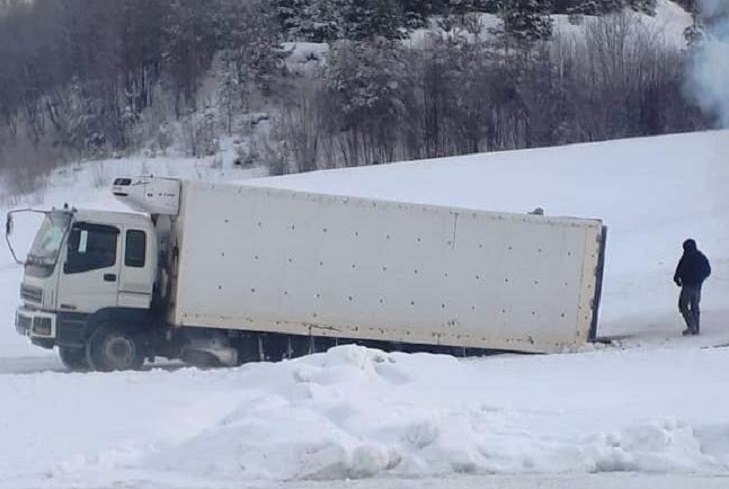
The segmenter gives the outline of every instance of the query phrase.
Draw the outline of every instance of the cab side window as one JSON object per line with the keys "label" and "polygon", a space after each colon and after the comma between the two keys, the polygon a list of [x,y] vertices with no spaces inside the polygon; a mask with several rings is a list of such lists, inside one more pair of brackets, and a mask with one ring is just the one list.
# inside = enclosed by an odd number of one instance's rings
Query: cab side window
{"label": "cab side window", "polygon": [[80,222],[73,225],[69,235],[67,259],[64,268],[64,273],[71,274],[112,267],[116,264],[117,248],[119,232],[117,228],[110,226]]}
{"label": "cab side window", "polygon": [[125,245],[125,252],[124,265],[128,267],[139,268],[143,268],[145,265],[146,249],[146,232],[139,230],[129,230],[126,232]]}

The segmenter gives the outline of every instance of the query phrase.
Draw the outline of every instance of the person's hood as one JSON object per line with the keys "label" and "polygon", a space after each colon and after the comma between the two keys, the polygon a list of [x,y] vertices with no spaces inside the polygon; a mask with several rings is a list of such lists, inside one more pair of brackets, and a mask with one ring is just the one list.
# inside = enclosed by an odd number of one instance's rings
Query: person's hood
{"label": "person's hood", "polygon": [[684,252],[688,252],[688,253],[697,251],[697,246],[695,240],[691,239],[688,239],[683,242],[683,248]]}

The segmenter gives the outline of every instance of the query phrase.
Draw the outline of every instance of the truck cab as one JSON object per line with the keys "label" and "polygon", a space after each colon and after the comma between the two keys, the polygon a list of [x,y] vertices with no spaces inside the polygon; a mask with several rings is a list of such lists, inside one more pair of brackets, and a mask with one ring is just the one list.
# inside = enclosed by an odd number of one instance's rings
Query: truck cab
{"label": "truck cab", "polygon": [[[27,335],[34,344],[47,348],[59,347],[62,360],[70,367],[77,369],[94,360],[86,345],[99,328],[113,330],[116,323],[134,321],[148,315],[153,303],[157,270],[157,246],[156,231],[149,215],[91,210],[55,209],[47,211],[24,263],[24,274],[20,290],[22,304],[16,312],[16,328],[20,334]],[[144,361],[141,345],[106,338],[99,347],[109,349],[108,353],[118,353],[117,361]],[[91,365],[95,370],[113,369],[107,358],[106,365]]]}

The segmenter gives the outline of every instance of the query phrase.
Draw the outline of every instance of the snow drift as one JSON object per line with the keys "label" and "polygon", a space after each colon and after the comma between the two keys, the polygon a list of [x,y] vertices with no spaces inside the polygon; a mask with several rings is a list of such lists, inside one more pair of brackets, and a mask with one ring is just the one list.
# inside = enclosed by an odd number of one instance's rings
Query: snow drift
{"label": "snow drift", "polygon": [[0,376],[0,392],[4,393],[0,431],[0,487],[105,487],[123,481],[154,487],[240,487],[241,483],[383,477],[411,477],[491,474],[636,471],[667,473],[727,474],[729,470],[729,395],[724,387],[729,355],[726,350],[603,351],[586,354],[457,360],[448,356],[388,354],[349,345],[317,355],[277,364],[251,364],[232,370],[203,372],[191,369],[134,373],[72,375],[56,373]]}

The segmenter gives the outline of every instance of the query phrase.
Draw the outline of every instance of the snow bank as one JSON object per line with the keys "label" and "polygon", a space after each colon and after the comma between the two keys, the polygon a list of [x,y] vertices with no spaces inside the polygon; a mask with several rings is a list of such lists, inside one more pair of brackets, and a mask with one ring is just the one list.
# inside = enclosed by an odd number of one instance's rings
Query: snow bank
{"label": "snow bank", "polygon": [[329,50],[329,45],[326,43],[302,42],[286,42],[281,45],[288,54],[287,61],[288,64],[306,64],[313,61],[317,63],[321,62],[324,57]]}
{"label": "snow bank", "polygon": [[[252,364],[236,369],[206,372],[190,369],[137,373],[0,375],[0,392],[5,393],[0,431],[0,488],[30,487],[42,480],[45,487],[106,487],[122,481],[140,481],[149,486],[238,487],[242,484],[294,480],[335,480],[376,477],[448,477],[458,474],[643,472],[725,474],[729,473],[729,395],[724,388],[729,356],[727,349],[664,351],[603,351],[580,355],[508,356],[460,360],[448,356],[392,354],[346,345],[322,354],[276,364]],[[22,417],[30,423],[10,422]]]}

